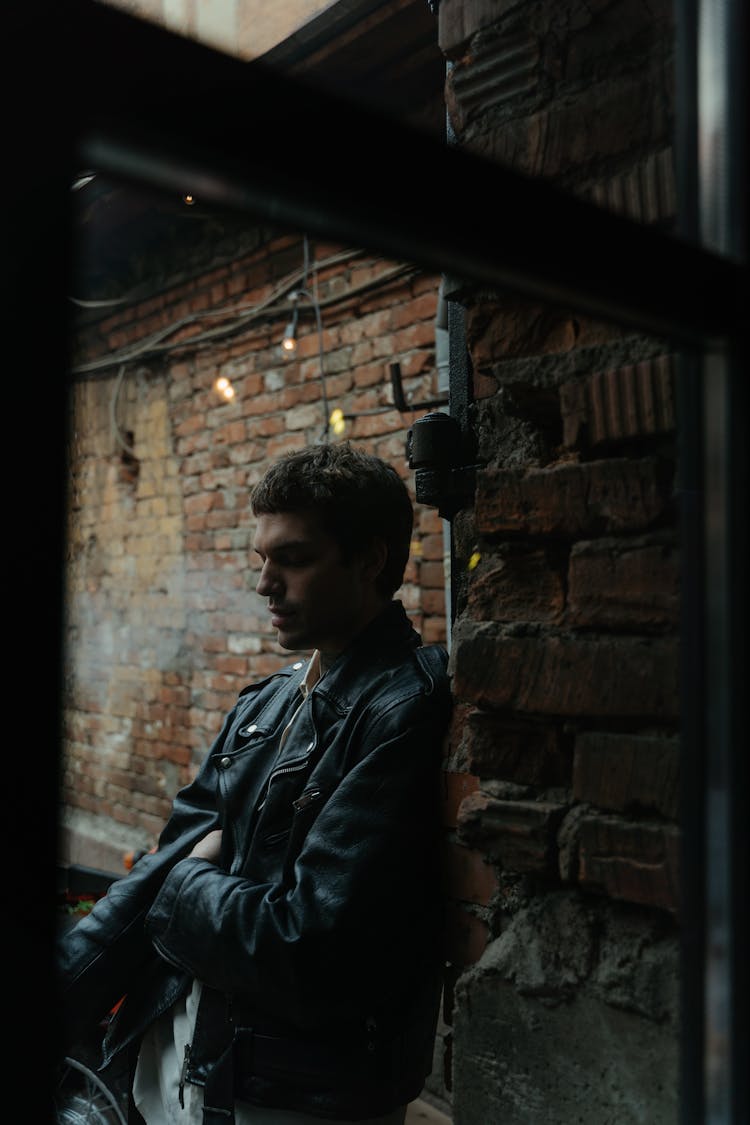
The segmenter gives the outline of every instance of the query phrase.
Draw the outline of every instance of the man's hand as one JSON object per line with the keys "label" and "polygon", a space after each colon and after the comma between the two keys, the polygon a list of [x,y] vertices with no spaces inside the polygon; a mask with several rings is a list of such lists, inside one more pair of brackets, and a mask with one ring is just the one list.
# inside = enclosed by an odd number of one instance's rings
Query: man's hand
{"label": "man's hand", "polygon": [[189,854],[189,857],[203,858],[213,863],[217,863],[220,856],[222,837],[222,830],[213,830],[197,843]]}

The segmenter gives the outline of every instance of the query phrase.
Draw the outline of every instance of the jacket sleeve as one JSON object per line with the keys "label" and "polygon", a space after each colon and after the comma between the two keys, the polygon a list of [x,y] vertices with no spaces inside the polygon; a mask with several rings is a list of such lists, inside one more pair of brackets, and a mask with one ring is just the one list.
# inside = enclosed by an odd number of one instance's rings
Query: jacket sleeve
{"label": "jacket sleeve", "polygon": [[[129,874],[113,883],[104,897],[98,901],[92,911],[58,939],[57,963],[61,1002],[65,1013],[64,1036],[71,1042],[105,1016],[132,985],[134,976],[153,954],[153,947],[144,928],[144,919],[168,872],[187,855],[197,841],[218,825],[213,776],[204,765],[194,781],[180,792],[175,799],[170,817],[159,839],[157,850],[141,858]],[[236,708],[226,718],[213,750],[220,750],[235,714]]]}
{"label": "jacket sleeve", "polygon": [[[307,834],[288,885],[257,884],[197,858],[184,858],[169,871],[145,923],[160,955],[215,988],[240,997],[267,1013],[284,1012],[300,1027],[345,1019],[354,995],[380,1003],[399,988],[407,989],[416,965],[403,953],[409,946],[410,931],[425,933],[424,925],[436,924],[438,792],[442,743],[447,721],[447,700],[421,698],[396,704],[368,725],[356,763],[333,790]],[[399,980],[398,966],[403,965],[404,978]]]}

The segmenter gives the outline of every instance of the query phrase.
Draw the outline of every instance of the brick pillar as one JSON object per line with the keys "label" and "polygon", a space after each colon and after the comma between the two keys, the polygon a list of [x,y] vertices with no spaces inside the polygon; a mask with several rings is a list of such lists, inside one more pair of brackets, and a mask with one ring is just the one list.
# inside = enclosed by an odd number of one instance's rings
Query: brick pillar
{"label": "brick pillar", "polygon": [[[674,498],[676,456],[675,363],[667,344],[568,310],[466,285],[452,295],[465,305],[479,464],[474,505],[454,522],[456,611],[451,660],[456,709],[446,764],[446,886],[449,903],[450,1076],[455,1125],[502,1124],[676,1122],[679,883],[677,864],[679,546]],[[673,37],[670,5],[521,3],[441,0],[440,45],[451,63],[445,97],[458,144],[644,223],[670,227],[675,209],[672,146]]]}

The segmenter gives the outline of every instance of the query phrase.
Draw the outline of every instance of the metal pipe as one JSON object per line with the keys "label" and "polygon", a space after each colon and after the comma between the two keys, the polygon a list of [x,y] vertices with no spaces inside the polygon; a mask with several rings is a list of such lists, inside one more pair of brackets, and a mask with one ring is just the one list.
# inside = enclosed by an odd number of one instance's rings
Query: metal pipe
{"label": "metal pipe", "polygon": [[[702,357],[698,348],[679,354],[676,396],[678,418],[677,439],[677,493],[680,504],[681,583],[680,650],[681,705],[680,710],[680,904],[680,1063],[679,1120],[682,1125],[704,1125],[705,989],[706,892],[705,883],[706,793],[705,562]],[[676,27],[676,106],[675,139],[678,231],[685,240],[698,246],[700,240],[697,141],[698,119],[697,78],[697,0],[677,0],[675,11]]]}
{"label": "metal pipe", "polygon": [[[742,805],[747,793],[743,696],[746,671],[746,648],[742,631],[747,548],[745,531],[747,460],[743,416],[745,392],[738,333],[726,350],[718,351],[707,342],[682,358],[679,388],[683,559],[682,848],[683,879],[681,1121],[686,1125],[722,1125],[747,1121],[748,1103],[747,1067],[740,1054],[746,1041],[747,1019],[744,1007],[746,930],[747,824]],[[742,264],[746,261],[745,170],[746,94],[741,63],[747,43],[744,14],[737,0],[680,0],[677,6],[678,174],[681,237]]]}

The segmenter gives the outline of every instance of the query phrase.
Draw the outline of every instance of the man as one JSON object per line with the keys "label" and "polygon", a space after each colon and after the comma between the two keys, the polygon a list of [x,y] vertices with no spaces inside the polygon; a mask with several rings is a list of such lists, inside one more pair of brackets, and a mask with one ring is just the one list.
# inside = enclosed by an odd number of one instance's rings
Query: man
{"label": "man", "polygon": [[262,563],[257,591],[265,598],[282,648],[313,654],[242,691],[195,780],[178,794],[155,853],[144,856],[63,940],[60,960],[71,1033],[109,1011],[124,996],[104,1038],[104,1066],[126,1049],[137,1055],[133,1092],[133,1121],[194,1124],[296,1125],[322,1120],[399,1125],[430,1071],[440,993],[441,941],[437,806],[441,746],[451,708],[445,651],[437,646],[422,646],[394,594],[402,583],[414,518],[406,487],[392,467],[345,444],[308,448],[273,465],[252,492],[256,551]]}

